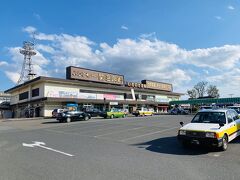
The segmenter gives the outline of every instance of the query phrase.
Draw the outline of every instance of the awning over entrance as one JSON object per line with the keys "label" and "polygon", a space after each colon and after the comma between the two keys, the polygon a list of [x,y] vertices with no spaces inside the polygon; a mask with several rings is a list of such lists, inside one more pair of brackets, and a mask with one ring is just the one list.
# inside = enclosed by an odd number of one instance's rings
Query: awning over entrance
{"label": "awning over entrance", "polygon": [[235,97],[233,98],[216,98],[200,99],[195,99],[187,100],[171,101],[169,103],[170,105],[174,105],[187,104],[197,105],[208,104],[216,103],[217,104],[231,104],[240,103],[240,97]]}

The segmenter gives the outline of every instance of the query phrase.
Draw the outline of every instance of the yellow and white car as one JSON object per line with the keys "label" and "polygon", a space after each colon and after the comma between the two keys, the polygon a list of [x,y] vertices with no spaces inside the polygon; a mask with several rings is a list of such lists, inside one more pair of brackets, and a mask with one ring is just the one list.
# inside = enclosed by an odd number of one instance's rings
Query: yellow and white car
{"label": "yellow and white car", "polygon": [[135,110],[132,114],[136,116],[152,116],[153,115],[153,111],[143,107],[141,108],[137,108],[136,111]]}
{"label": "yellow and white car", "polygon": [[228,148],[228,143],[240,135],[240,121],[238,113],[234,110],[230,109],[218,109],[214,110],[206,109],[207,110],[202,110],[197,113],[194,117],[191,122],[185,125],[181,122],[179,123],[183,126],[178,130],[178,139],[184,146],[188,146],[189,144],[212,145],[210,146],[220,147],[224,151]]}

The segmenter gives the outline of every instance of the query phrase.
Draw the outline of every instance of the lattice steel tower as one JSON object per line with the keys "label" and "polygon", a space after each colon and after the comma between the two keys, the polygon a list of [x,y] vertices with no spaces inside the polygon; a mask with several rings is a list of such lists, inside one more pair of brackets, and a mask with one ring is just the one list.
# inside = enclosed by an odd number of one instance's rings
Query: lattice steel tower
{"label": "lattice steel tower", "polygon": [[24,55],[24,59],[21,72],[20,77],[17,83],[18,84],[20,84],[30,80],[34,78],[36,74],[34,73],[33,68],[32,60],[32,56],[36,55],[36,53],[34,49],[34,43],[27,41],[25,41],[24,40],[22,49],[20,49],[20,53]]}

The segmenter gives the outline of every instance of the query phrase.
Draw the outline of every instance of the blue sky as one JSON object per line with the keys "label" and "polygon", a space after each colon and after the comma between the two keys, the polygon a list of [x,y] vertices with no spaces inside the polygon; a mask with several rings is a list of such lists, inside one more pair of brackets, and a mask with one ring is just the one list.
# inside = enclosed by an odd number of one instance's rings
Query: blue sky
{"label": "blue sky", "polygon": [[208,0],[127,0],[72,0],[50,1],[42,0],[8,1],[1,1],[0,12],[0,38],[0,75],[1,81],[0,90],[5,90],[13,86],[18,78],[23,58],[18,52],[23,40],[31,40],[32,31],[35,31],[37,56],[33,57],[35,64],[34,68],[38,75],[43,75],[57,77],[65,77],[65,66],[71,65],[124,74],[126,80],[139,81],[143,79],[151,79],[173,83],[174,91],[184,93],[199,81],[205,81],[218,86],[222,97],[228,97],[230,93],[240,97],[239,90],[240,86],[240,70],[239,66],[240,52],[240,38],[239,34],[240,24],[240,1]]}

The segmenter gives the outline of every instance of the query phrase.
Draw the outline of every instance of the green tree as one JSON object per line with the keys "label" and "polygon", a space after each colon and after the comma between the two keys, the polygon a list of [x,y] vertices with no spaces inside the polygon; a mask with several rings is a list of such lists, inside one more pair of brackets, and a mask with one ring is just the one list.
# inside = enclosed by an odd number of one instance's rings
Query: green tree
{"label": "green tree", "polygon": [[187,90],[187,93],[189,97],[193,99],[197,98],[197,93],[195,89],[191,89],[193,90]]}
{"label": "green tree", "polygon": [[216,98],[220,97],[219,91],[217,87],[215,85],[211,85],[207,86],[208,84],[208,82],[204,81],[200,81],[202,82],[199,82],[195,85],[194,85],[193,89],[189,90],[187,90],[187,93],[189,97],[194,99],[195,98],[204,97],[205,93],[206,94],[209,96]]}
{"label": "green tree", "polygon": [[194,86],[194,90],[195,89],[197,93],[197,97],[203,97],[206,92],[206,87],[208,83],[209,82],[202,81],[200,82],[199,82]]}
{"label": "green tree", "polygon": [[210,96],[215,98],[219,98],[220,97],[219,92],[219,91],[215,85],[209,85],[207,89],[207,93],[209,97]]}

